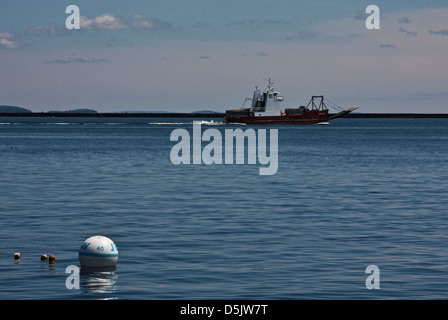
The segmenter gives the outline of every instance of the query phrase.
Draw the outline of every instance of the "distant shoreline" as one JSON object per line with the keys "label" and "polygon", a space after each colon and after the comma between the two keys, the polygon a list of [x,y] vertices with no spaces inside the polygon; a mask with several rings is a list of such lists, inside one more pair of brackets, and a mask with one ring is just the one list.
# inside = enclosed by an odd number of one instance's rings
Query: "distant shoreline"
{"label": "distant shoreline", "polygon": [[[35,112],[30,113],[0,113],[0,117],[83,117],[110,118],[114,117],[121,118],[196,118],[217,118],[224,117],[225,113],[149,113],[128,113],[124,112],[116,113],[75,113],[57,112],[53,113]],[[345,118],[448,118],[448,114],[440,113],[352,113],[342,116]]]}
{"label": "distant shoreline", "polygon": [[42,112],[38,113],[35,112],[31,113],[0,113],[0,117],[4,116],[11,117],[99,117],[97,118],[105,117],[109,118],[114,117],[135,118],[154,117],[161,118],[159,117],[168,118],[205,118],[203,117],[212,118],[223,117],[225,113],[158,113],[160,112],[154,113],[128,113],[124,112],[116,113],[78,113],[58,112],[52,113],[46,112]]}

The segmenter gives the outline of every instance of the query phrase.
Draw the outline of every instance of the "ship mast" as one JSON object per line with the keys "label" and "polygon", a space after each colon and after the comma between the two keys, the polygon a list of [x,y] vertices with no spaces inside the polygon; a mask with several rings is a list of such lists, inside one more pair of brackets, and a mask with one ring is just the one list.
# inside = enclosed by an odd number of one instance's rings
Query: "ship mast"
{"label": "ship mast", "polygon": [[267,81],[268,81],[268,89],[269,89],[273,88],[274,82],[271,82],[270,78],[266,79],[267,78],[263,78]]}

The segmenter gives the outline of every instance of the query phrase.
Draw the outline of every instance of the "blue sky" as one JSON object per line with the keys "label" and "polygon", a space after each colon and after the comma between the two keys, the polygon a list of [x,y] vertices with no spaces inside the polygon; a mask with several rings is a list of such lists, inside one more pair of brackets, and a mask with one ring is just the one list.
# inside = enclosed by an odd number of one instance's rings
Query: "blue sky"
{"label": "blue sky", "polygon": [[[241,106],[245,98],[251,96],[254,86],[264,87],[269,76],[285,99],[285,108],[306,104],[312,95],[323,95],[340,106],[347,107],[357,106],[361,112],[448,112],[448,1],[403,1],[359,1],[225,0],[162,0],[147,1],[89,0],[17,1],[3,0],[0,5],[0,104],[21,106],[35,111],[64,110],[76,108],[92,108],[102,112],[131,111],[169,111],[188,112],[198,110],[222,111]],[[65,8],[72,4],[79,6],[81,18],[81,30],[67,30]],[[380,30],[367,30],[365,8],[373,3],[381,9]]]}

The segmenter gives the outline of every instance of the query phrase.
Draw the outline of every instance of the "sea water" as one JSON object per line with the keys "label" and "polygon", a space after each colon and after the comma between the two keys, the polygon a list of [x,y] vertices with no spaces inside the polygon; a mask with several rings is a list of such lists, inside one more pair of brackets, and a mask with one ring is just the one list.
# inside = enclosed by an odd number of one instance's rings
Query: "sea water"
{"label": "sea water", "polygon": [[[192,131],[193,118],[52,118],[0,117],[0,299],[447,299],[448,292],[448,119],[367,119],[341,118],[320,126],[260,126],[251,128],[278,129],[278,170],[274,176],[258,175],[259,165],[174,165],[170,160],[170,151],[175,142],[170,141],[170,133],[179,127]],[[79,289],[68,289],[66,267],[79,265],[78,252],[85,239],[95,235],[104,235],[113,240],[120,251],[116,270],[104,272],[80,272]],[[366,267],[376,265],[379,271],[379,289],[368,289]],[[249,128],[208,119],[201,124],[203,129]],[[56,255],[56,264],[40,261],[41,254]],[[21,252],[21,261],[14,261],[14,252]]]}

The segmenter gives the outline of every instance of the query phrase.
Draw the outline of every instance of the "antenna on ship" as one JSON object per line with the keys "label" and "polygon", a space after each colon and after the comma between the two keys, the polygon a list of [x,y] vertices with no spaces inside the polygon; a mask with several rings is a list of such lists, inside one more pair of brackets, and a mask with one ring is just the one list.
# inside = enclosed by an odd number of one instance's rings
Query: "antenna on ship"
{"label": "antenna on ship", "polygon": [[270,78],[266,79],[265,77],[264,80],[268,81],[268,89],[271,89],[273,86],[274,82],[271,82]]}

